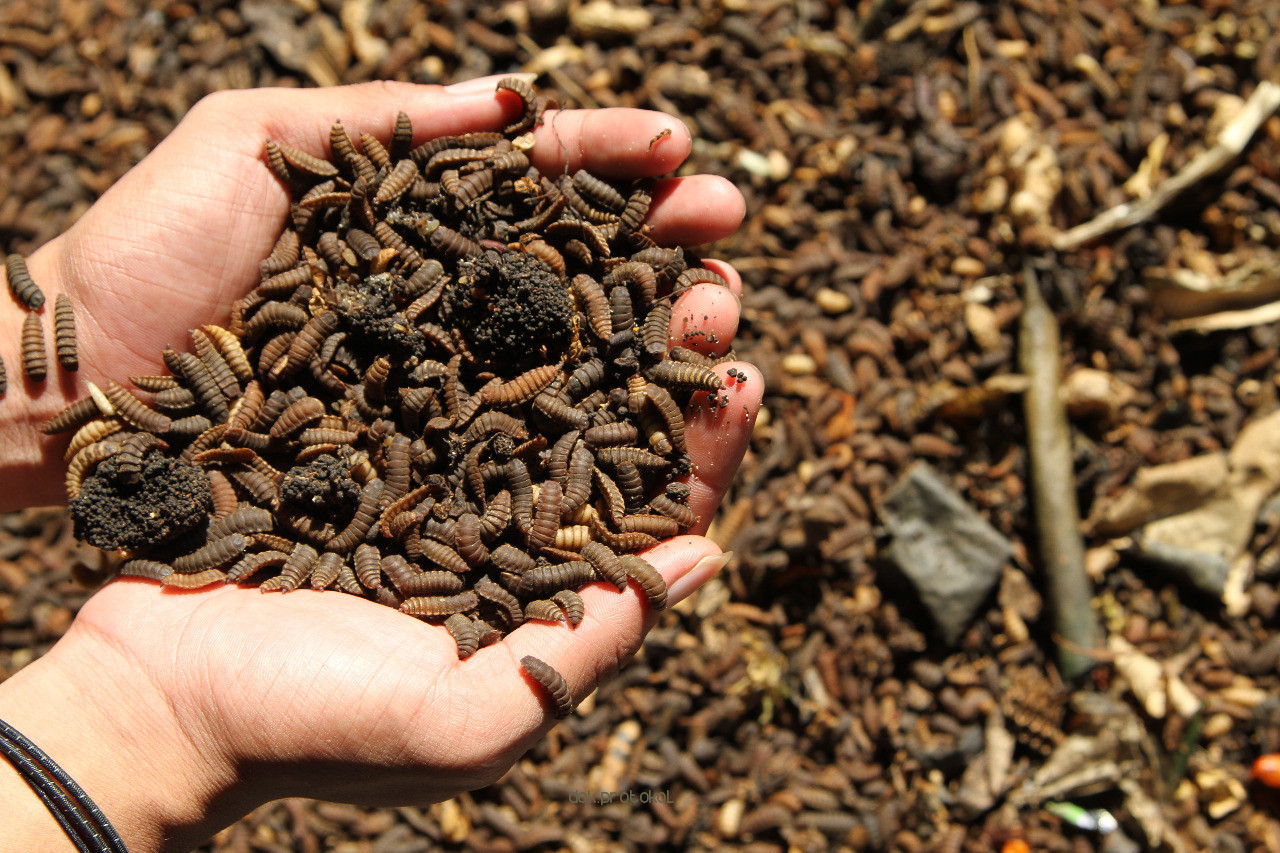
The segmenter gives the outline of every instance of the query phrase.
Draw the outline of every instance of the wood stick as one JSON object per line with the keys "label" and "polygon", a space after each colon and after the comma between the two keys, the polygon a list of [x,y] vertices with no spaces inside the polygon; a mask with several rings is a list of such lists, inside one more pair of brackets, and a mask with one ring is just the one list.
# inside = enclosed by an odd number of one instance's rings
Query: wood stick
{"label": "wood stick", "polygon": [[1261,124],[1280,107],[1280,85],[1263,80],[1229,124],[1221,131],[1215,145],[1198,155],[1181,170],[1158,186],[1145,198],[1120,204],[1103,212],[1093,219],[1055,236],[1052,247],[1060,251],[1069,250],[1103,235],[1147,220],[1187,188],[1222,168],[1238,156]]}
{"label": "wood stick", "polygon": [[1024,300],[1019,339],[1019,367],[1030,382],[1024,396],[1033,503],[1039,538],[1039,550],[1047,581],[1047,596],[1054,618],[1056,632],[1065,642],[1058,644],[1058,662],[1065,679],[1073,679],[1091,670],[1097,662],[1079,650],[1097,649],[1102,644],[1099,627],[1091,606],[1091,588],[1084,566],[1084,552],[1075,487],[1070,436],[1065,408],[1060,395],[1060,343],[1057,322],[1044,300],[1033,269],[1028,263],[1024,269]]}

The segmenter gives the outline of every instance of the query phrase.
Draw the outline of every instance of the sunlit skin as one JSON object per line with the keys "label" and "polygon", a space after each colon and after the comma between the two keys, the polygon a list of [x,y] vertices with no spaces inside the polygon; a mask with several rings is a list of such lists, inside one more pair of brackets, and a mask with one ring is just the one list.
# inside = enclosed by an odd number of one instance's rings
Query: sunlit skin
{"label": "sunlit skin", "polygon": [[[527,624],[461,663],[449,632],[354,595],[303,590],[284,595],[237,587],[179,593],[143,580],[121,578],[95,593],[53,650],[0,685],[0,716],[43,748],[97,801],[133,851],[186,850],[263,802],[287,795],[387,806],[440,800],[495,780],[553,724],[550,698],[518,666],[522,657],[533,654],[563,674],[575,700],[584,697],[634,655],[657,617],[634,582],[624,593],[603,582],[582,589],[586,613],[580,625]],[[7,509],[60,502],[64,440],[39,435],[36,426],[87,391],[86,382],[163,372],[162,347],[185,342],[188,328],[226,321],[228,304],[251,288],[287,217],[288,195],[264,163],[263,140],[270,138],[327,157],[329,126],[339,118],[354,138],[363,130],[386,141],[399,109],[412,118],[416,143],[437,135],[504,127],[520,111],[520,100],[488,79],[453,90],[383,82],[323,90],[223,92],[199,102],[174,132],[66,232],[30,257],[30,271],[49,299],[66,292],[78,309],[81,371],[73,375],[54,369],[43,385],[13,381],[0,412],[0,463]],[[686,414],[692,507],[700,519],[689,534],[665,541],[644,554],[669,583],[671,604],[683,600],[724,565],[717,545],[702,536],[743,455],[761,400],[764,383],[751,365],[730,362],[715,369],[728,380],[714,407],[700,393]],[[682,122],[662,114],[631,109],[550,112],[536,134],[533,161],[545,174],[585,168],[608,179],[669,174],[689,155],[692,140]],[[712,175],[659,179],[648,221],[653,238],[667,245],[696,245],[729,236],[744,217],[743,198],[731,184]],[[671,340],[715,354],[727,351],[738,325],[741,279],[728,263],[708,261],[730,288],[695,286],[673,306]],[[45,808],[8,766],[0,762],[0,850],[73,850]],[[0,323],[20,327],[22,309],[12,302]],[[16,365],[16,340],[0,341],[0,357]]]}

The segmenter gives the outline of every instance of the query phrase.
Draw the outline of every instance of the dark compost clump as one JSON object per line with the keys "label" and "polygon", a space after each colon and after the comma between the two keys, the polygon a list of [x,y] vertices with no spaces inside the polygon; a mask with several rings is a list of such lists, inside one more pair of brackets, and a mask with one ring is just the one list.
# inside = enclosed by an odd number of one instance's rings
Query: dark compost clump
{"label": "dark compost clump", "polygon": [[635,554],[697,522],[677,479],[689,470],[682,413],[695,393],[717,395],[722,385],[710,359],[667,345],[671,300],[694,284],[724,280],[650,239],[643,222],[651,197],[646,182],[604,188],[587,173],[548,178],[530,166],[528,152],[545,103],[516,80],[504,86],[524,100],[524,116],[505,131],[435,139],[413,148],[407,117],[401,115],[389,146],[364,136],[358,149],[339,124],[332,127],[330,162],[268,141],[267,164],[296,194],[290,224],[261,266],[261,284],[232,306],[230,327],[207,326],[192,333],[194,354],[165,350],[171,375],[132,378],[143,397],[112,382],[101,406],[79,401],[48,425],[48,431],[77,429],[67,483],[78,536],[100,547],[130,552],[120,571],[184,587],[257,581],[263,590],[291,591],[305,585],[368,597],[449,628],[463,657],[532,618],[577,623],[583,614],[578,588],[602,579],[623,590],[633,578],[655,608],[665,606],[666,588],[655,569]]}

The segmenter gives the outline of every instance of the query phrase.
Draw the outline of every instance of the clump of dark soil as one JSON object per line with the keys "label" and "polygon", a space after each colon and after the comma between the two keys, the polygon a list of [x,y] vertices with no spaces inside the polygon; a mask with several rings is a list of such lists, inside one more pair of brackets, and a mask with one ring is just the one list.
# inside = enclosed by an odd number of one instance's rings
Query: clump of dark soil
{"label": "clump of dark soil", "polygon": [[574,310],[567,289],[550,268],[533,256],[524,253],[487,251],[481,257],[460,260],[458,279],[446,294],[441,317],[463,331],[472,353],[484,362],[500,365],[523,364],[536,358],[555,361],[571,341]]}
{"label": "clump of dark soil", "polygon": [[141,475],[135,484],[121,482],[116,459],[107,459],[84,481],[79,495],[69,506],[76,536],[86,542],[106,550],[138,548],[169,541],[205,522],[211,505],[211,490],[209,478],[200,470],[179,460],[152,453],[143,461]]}

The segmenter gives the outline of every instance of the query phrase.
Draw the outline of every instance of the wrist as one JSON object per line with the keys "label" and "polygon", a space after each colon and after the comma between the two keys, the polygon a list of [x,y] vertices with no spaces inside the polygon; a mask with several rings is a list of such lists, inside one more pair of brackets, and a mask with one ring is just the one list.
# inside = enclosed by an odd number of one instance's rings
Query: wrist
{"label": "wrist", "polygon": [[[47,654],[0,685],[0,718],[16,728],[60,765],[105,814],[132,852],[189,849],[238,816],[238,811],[225,818],[234,777],[233,765],[211,734],[201,728],[199,714],[173,701],[149,672],[124,649],[81,621]],[[44,805],[5,761],[0,764],[0,849],[72,850],[71,844]]]}

